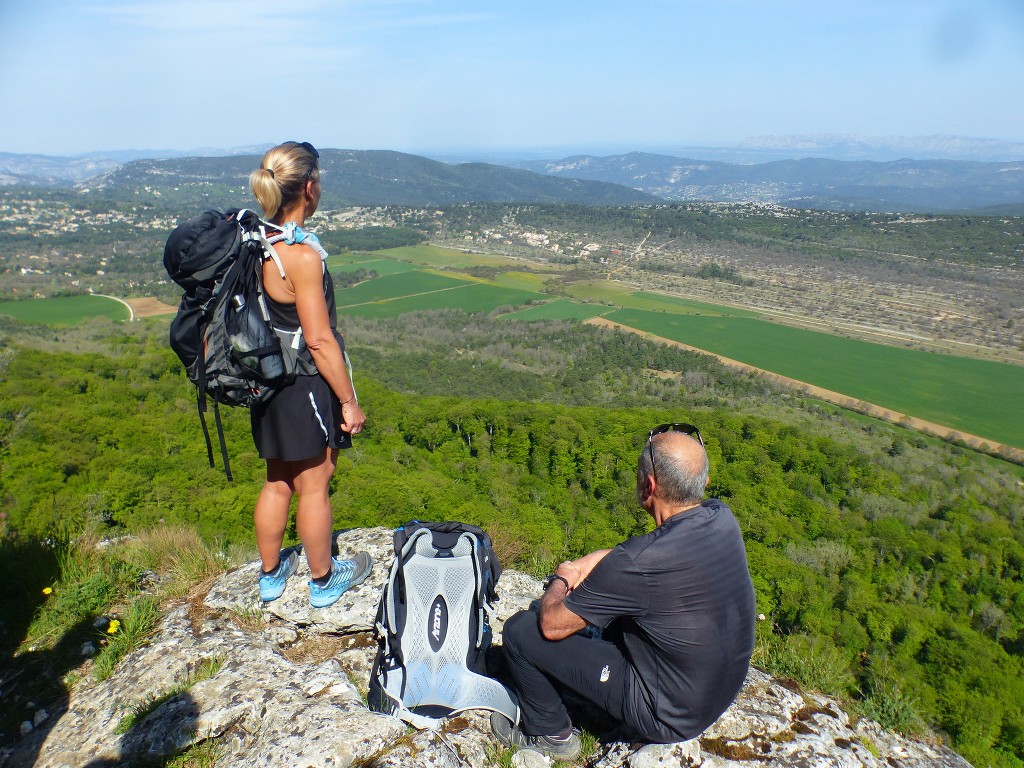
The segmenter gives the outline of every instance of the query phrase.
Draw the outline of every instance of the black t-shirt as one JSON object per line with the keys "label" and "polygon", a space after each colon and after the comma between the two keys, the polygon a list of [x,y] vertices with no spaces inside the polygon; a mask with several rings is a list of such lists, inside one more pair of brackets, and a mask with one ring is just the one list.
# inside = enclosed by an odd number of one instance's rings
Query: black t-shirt
{"label": "black t-shirt", "polygon": [[695,737],[716,720],[735,699],[745,678],[754,642],[755,599],[739,526],[728,506],[717,499],[707,500],[700,507],[675,516],[648,534],[629,539],[615,547],[567,599],[565,606],[585,620],[602,628],[619,619],[631,673],[626,682],[627,712],[637,719],[629,724],[651,740],[669,743]]}

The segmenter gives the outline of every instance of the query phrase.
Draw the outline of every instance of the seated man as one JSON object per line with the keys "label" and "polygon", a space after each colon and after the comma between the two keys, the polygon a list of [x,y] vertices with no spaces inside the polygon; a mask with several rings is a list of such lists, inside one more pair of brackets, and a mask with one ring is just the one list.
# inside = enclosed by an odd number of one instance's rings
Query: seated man
{"label": "seated man", "polygon": [[[521,721],[517,727],[499,713],[491,717],[492,732],[506,745],[538,751],[557,759],[576,759],[581,743],[556,686],[559,682],[590,700],[652,742],[669,743],[694,738],[715,721],[735,699],[745,679],[754,643],[755,599],[739,525],[728,506],[719,500],[702,500],[708,480],[708,461],[700,433],[691,425],[671,424],[653,429],[638,461],[637,500],[656,522],[654,531],[561,565],[547,580],[538,611],[521,611],[504,623],[503,644],[521,709]],[[604,631],[601,638],[578,632],[590,624]]]}

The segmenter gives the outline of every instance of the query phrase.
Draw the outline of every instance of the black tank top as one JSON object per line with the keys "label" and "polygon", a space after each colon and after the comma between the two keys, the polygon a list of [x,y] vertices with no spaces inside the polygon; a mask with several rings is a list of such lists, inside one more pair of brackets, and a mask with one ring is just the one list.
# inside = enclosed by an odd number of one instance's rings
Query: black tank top
{"label": "black tank top", "polygon": [[[300,326],[296,305],[292,303],[288,304],[276,301],[267,293],[267,308],[273,325],[283,330],[294,331],[298,330]],[[337,337],[337,317],[335,297],[332,278],[324,263],[323,270],[323,285],[324,295],[327,305],[330,327]]]}
{"label": "black tank top", "polygon": [[[266,299],[267,309],[273,326],[286,334],[282,339],[282,344],[291,345],[295,343],[295,334],[301,327],[295,303],[279,303],[267,294]],[[337,330],[337,315],[333,280],[324,263],[323,268],[323,288],[329,319],[329,326],[344,355],[345,351],[345,339]],[[297,350],[298,363],[297,370],[298,375],[318,375],[315,362],[304,338],[299,338]]]}

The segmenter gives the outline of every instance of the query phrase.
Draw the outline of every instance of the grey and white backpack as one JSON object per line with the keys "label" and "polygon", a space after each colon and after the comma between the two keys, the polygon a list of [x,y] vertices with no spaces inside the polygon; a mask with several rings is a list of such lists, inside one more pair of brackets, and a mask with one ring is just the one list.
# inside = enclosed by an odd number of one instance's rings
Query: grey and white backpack
{"label": "grey and white backpack", "polygon": [[477,708],[500,712],[514,723],[518,723],[518,706],[511,692],[498,681],[486,675],[485,655],[491,644],[491,620],[501,568],[488,535],[478,527],[458,522],[412,522],[394,531],[395,558],[379,604],[376,621],[378,651],[371,674],[368,702],[372,710],[393,714],[417,728],[438,728],[442,719],[465,710]]}

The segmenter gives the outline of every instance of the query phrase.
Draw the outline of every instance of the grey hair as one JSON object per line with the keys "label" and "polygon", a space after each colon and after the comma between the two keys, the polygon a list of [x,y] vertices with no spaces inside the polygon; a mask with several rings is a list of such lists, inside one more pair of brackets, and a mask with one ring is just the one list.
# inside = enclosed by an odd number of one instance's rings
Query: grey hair
{"label": "grey hair", "polygon": [[[699,459],[693,460],[686,456],[680,457],[675,451],[654,450],[655,463],[652,468],[650,447],[645,443],[638,460],[638,477],[643,478],[652,476],[656,477],[659,496],[666,502],[688,504],[703,501],[709,473],[709,464],[706,452],[702,450],[699,454]],[[658,440],[661,435],[655,435],[654,440]]]}

